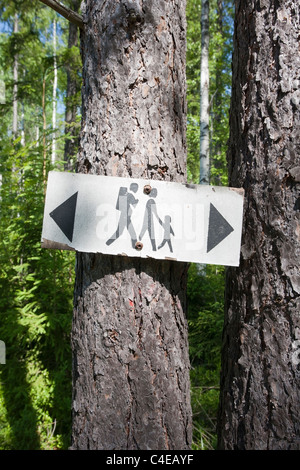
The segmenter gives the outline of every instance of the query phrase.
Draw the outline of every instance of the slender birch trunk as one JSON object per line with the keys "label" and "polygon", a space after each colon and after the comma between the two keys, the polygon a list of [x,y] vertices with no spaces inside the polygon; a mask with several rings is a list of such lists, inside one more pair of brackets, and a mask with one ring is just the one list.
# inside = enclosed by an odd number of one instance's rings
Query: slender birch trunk
{"label": "slender birch trunk", "polygon": [[[212,144],[210,150],[210,165],[214,167],[214,169],[219,169],[220,173],[222,168],[221,159],[222,146],[221,139],[217,138],[220,132],[222,125],[222,106],[223,102],[222,89],[223,91],[222,82],[224,78],[223,69],[223,57],[219,64],[215,70],[215,78],[216,88],[213,101],[210,106],[212,118],[211,121],[213,127],[211,131],[211,142]],[[217,31],[221,39],[220,47],[223,52],[219,53],[223,56],[224,41],[223,20],[224,13],[223,0],[217,0]],[[218,174],[215,177],[215,184],[220,184],[221,178]]]}
{"label": "slender birch trunk", "polygon": [[210,176],[210,166],[209,143],[209,0],[202,0],[201,13],[201,59],[200,82],[200,184],[208,184]]}
{"label": "slender birch trunk", "polygon": [[42,106],[43,126],[43,174],[44,192],[46,192],[46,188],[47,168],[47,158],[46,137],[46,130],[47,126],[46,117],[46,77],[44,72],[43,76],[42,87]]}
{"label": "slender birch trunk", "polygon": [[25,116],[24,109],[24,105],[22,102],[21,109],[22,107],[21,118],[21,145],[24,146],[25,144]]}
{"label": "slender birch trunk", "polygon": [[[64,167],[66,171],[72,171],[77,160],[75,159],[78,146],[79,136],[78,137],[79,132],[76,126],[77,108],[78,105],[76,101],[76,97],[81,87],[81,82],[78,77],[78,71],[76,71],[73,63],[66,64],[67,78],[66,104],[65,117],[65,124],[66,128],[65,132],[71,136],[65,140],[64,155]],[[69,27],[68,46],[70,49],[78,46],[78,27],[76,24],[70,22]],[[73,11],[78,12],[80,5],[80,0],[72,0],[71,7]]]}
{"label": "slender birch trunk", "polygon": [[[16,52],[14,56],[13,67],[13,79],[14,83],[13,88],[13,117],[12,130],[14,139],[17,138],[18,130],[18,64],[18,55]],[[18,24],[18,15],[19,14],[15,13],[14,18],[14,28],[13,30],[14,34],[18,33],[19,29]]]}
{"label": "slender birch trunk", "polygon": [[36,126],[36,147],[40,146],[39,145],[39,139],[40,135],[39,126]]}
{"label": "slender birch trunk", "polygon": [[52,108],[52,127],[53,131],[52,138],[52,145],[51,162],[53,166],[56,160],[56,135],[55,131],[56,127],[56,120],[57,98],[57,58],[56,54],[57,44],[56,21],[54,18],[53,25],[53,66],[54,74],[53,85]]}

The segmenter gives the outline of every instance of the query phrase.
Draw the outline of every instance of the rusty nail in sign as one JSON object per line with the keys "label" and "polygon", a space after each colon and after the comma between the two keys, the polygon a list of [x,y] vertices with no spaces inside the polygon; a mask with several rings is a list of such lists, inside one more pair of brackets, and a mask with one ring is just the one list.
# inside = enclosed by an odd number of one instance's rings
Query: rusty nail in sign
{"label": "rusty nail in sign", "polygon": [[136,250],[141,251],[143,247],[143,243],[142,243],[138,241],[137,243],[136,241],[135,248]]}
{"label": "rusty nail in sign", "polygon": [[153,188],[149,185],[145,185],[144,188],[144,193],[148,195],[149,195],[152,189]]}

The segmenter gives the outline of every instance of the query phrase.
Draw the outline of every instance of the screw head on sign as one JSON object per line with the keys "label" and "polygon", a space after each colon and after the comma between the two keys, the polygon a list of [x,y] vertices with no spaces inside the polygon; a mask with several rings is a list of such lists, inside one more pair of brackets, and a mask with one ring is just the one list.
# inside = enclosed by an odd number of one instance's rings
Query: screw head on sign
{"label": "screw head on sign", "polygon": [[149,193],[150,195],[150,193],[152,189],[153,188],[149,185],[145,185],[144,188],[144,193],[148,195]]}
{"label": "screw head on sign", "polygon": [[142,250],[143,246],[143,244],[142,243],[138,241],[137,243],[136,241],[135,248],[135,249],[139,251]]}

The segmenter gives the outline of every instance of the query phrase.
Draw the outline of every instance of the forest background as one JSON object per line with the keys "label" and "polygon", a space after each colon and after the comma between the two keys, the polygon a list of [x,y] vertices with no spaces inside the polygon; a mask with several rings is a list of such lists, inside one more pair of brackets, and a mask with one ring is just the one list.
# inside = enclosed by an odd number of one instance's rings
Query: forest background
{"label": "forest background", "polygon": [[[70,444],[71,414],[71,362],[70,333],[72,317],[75,256],[72,252],[40,249],[45,189],[48,170],[75,171],[77,141],[80,127],[81,79],[81,65],[78,30],[74,41],[74,29],[69,22],[36,0],[0,0],[0,246],[0,339],[6,344],[6,364],[0,364],[0,450],[67,449]],[[193,449],[214,449],[216,445],[216,423],[219,395],[220,356],[224,309],[224,266],[190,264],[188,281],[188,312],[193,420]],[[210,184],[227,185],[226,149],[229,130],[228,123],[231,88],[231,65],[233,26],[233,5],[231,1],[210,0],[209,19],[209,126]],[[201,0],[187,0],[187,83],[188,117],[187,133],[188,149],[188,182],[199,183],[200,122]],[[64,3],[73,8],[79,4],[79,0],[70,0]]]}

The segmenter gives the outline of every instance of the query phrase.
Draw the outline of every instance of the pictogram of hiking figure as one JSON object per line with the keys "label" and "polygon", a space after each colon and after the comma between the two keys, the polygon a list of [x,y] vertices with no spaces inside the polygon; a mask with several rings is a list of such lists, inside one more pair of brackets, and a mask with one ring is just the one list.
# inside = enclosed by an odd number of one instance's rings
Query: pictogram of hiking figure
{"label": "pictogram of hiking figure", "polygon": [[130,186],[130,193],[126,187],[120,187],[120,188],[116,205],[116,209],[120,211],[120,216],[118,226],[115,233],[106,241],[106,245],[110,245],[117,239],[121,236],[125,228],[127,228],[131,238],[132,247],[134,248],[137,241],[136,233],[132,223],[131,218],[133,210],[138,203],[138,199],[136,199],[132,193],[136,193],[138,189],[138,184],[133,182]]}
{"label": "pictogram of hiking figure", "polygon": [[158,249],[160,249],[167,243],[171,252],[173,252],[171,240],[171,235],[175,236],[174,232],[171,226],[171,217],[168,215],[166,215],[163,223],[162,224],[164,231],[164,237],[162,242],[158,247]]}
{"label": "pictogram of hiking figure", "polygon": [[156,245],[154,225],[154,215],[159,222],[161,226],[163,223],[157,213],[157,209],[155,200],[153,199],[157,197],[157,189],[154,187],[148,195],[152,198],[147,201],[144,216],[143,224],[141,232],[139,236],[140,241],[144,236],[146,231],[148,231],[149,236],[151,243],[153,251],[156,251]]}

